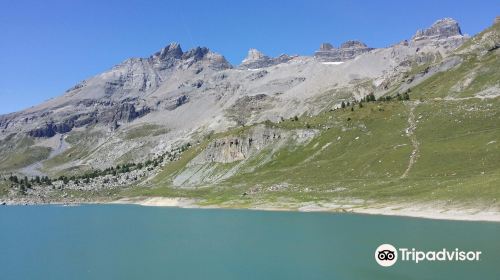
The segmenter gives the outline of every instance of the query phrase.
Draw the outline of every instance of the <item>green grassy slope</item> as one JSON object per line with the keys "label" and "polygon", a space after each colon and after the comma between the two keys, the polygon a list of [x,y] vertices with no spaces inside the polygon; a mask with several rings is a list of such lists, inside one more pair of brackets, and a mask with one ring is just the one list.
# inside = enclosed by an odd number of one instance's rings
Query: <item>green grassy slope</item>
{"label": "green grassy slope", "polygon": [[83,159],[95,150],[98,146],[98,138],[105,136],[99,132],[78,131],[69,133],[65,140],[70,146],[67,150],[43,162],[43,171],[47,172],[50,175],[54,176],[66,175],[70,172],[74,173],[86,171],[88,167],[79,166],[75,166],[70,170],[63,170],[56,173],[51,172],[50,168],[54,168],[64,164]]}
{"label": "green grassy slope", "polygon": [[495,85],[500,86],[498,69],[500,69],[499,50],[489,52],[485,56],[472,55],[470,54],[462,56],[464,61],[458,66],[450,70],[438,73],[434,75],[424,82],[411,89],[413,98],[421,98],[430,99],[439,97],[442,98],[446,97],[459,98],[472,97],[483,90]]}
{"label": "green grassy slope", "polygon": [[0,170],[4,171],[11,171],[19,169],[46,158],[49,156],[51,149],[47,147],[34,146],[34,142],[30,137],[22,136],[17,136],[11,135],[0,142]]}
{"label": "green grassy slope", "polygon": [[[304,146],[286,146],[273,155],[272,161],[258,167],[258,161],[247,161],[246,166],[256,165],[254,172],[241,172],[217,185],[192,189],[175,188],[169,183],[203,147],[193,148],[178,161],[166,168],[152,189],[135,189],[133,195],[156,195],[197,197],[207,199],[209,203],[221,203],[234,200],[241,204],[290,198],[295,201],[336,200],[360,199],[371,202],[421,202],[442,201],[461,204],[478,203],[496,204],[500,196],[500,128],[498,124],[500,99],[486,100],[474,99],[463,101],[426,101],[417,105],[414,112],[416,123],[415,137],[420,144],[414,165],[410,169],[406,178],[400,178],[408,167],[410,156],[414,148],[406,132],[411,102],[379,102],[366,104],[363,108],[356,107],[354,113],[347,109],[324,113],[314,117],[274,124],[276,128],[294,129],[309,127],[319,129],[320,134]],[[284,184],[288,187],[274,190],[270,187]],[[242,197],[245,192],[254,194]]]}

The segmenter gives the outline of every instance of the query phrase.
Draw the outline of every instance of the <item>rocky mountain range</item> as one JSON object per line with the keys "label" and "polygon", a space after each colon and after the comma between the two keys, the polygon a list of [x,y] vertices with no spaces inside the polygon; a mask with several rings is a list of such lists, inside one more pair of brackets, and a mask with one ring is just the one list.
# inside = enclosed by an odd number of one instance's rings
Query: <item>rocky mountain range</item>
{"label": "rocky mountain range", "polygon": [[[383,49],[370,48],[360,41],[346,41],[338,48],[334,48],[328,43],[324,43],[313,57],[281,55],[275,58],[271,58],[254,49],[250,49],[247,58],[236,68],[229,64],[222,55],[215,53],[204,47],[198,47],[184,52],[178,43],[170,44],[148,58],[135,58],[129,59],[101,74],[90,78],[74,86],[63,95],[36,106],[20,112],[1,116],[0,125],[3,134],[7,135],[12,131],[22,131],[33,137],[51,137],[58,133],[66,133],[75,128],[97,125],[113,129],[154,112],[156,115],[167,114],[177,119],[182,116],[175,117],[173,111],[187,102],[199,102],[194,99],[210,99],[217,104],[216,108],[204,108],[208,111],[220,111],[238,104],[238,98],[262,93],[270,96],[286,93],[278,98],[286,102],[295,101],[301,103],[335,84],[338,88],[349,86],[354,80],[375,79],[377,84],[384,85],[400,72],[405,63],[410,63],[414,60],[431,61],[437,56],[443,56],[466,39],[461,33],[457,22],[451,19],[444,19],[438,21],[427,29],[418,31],[409,42]],[[305,107],[290,111],[285,106],[285,110],[264,112],[259,113],[258,121],[268,118],[288,117],[287,112],[300,115],[306,111]],[[367,55],[344,66],[335,68],[328,66],[321,62],[347,62],[363,54]],[[330,81],[324,81],[324,76],[334,76]],[[228,117],[221,114],[222,120],[231,121]],[[382,63],[376,60],[383,58],[389,60]],[[340,69],[346,69],[343,74],[338,73]],[[367,60],[374,60],[365,66]],[[322,72],[316,79],[316,72]],[[354,93],[359,97],[364,93]],[[383,89],[376,89],[383,93]],[[224,102],[217,102],[219,98]]]}
{"label": "rocky mountain range", "polygon": [[[53,137],[57,134],[64,134],[76,129],[94,129],[99,128],[111,131],[123,129],[136,123],[148,123],[164,126],[174,134],[181,130],[187,131],[186,136],[196,131],[223,130],[238,124],[259,122],[269,119],[274,121],[296,115],[313,114],[323,110],[324,106],[307,106],[308,101],[319,97],[329,90],[350,90],[355,100],[371,92],[382,96],[395,78],[414,63],[430,62],[444,56],[468,38],[462,35],[457,22],[451,19],[442,19],[427,29],[419,30],[412,39],[391,47],[382,49],[370,48],[360,41],[346,41],[338,49],[325,42],[313,57],[281,55],[275,58],[271,58],[254,49],[250,49],[247,58],[237,67],[233,67],[222,55],[215,53],[204,47],[198,47],[184,52],[179,44],[172,43],[147,58],[131,58],[117,65],[110,70],[81,82],[62,95],[39,105],[20,112],[1,116],[0,125],[3,137],[14,133],[31,136],[36,139]],[[113,153],[115,157],[128,151],[120,150]],[[368,80],[374,81],[368,86],[359,86]],[[338,66],[329,65],[328,62],[346,63]]]}
{"label": "rocky mountain range", "polygon": [[[337,48],[329,43],[323,43],[313,56],[285,55],[270,57],[255,49],[250,49],[246,58],[238,65],[231,65],[223,56],[205,47],[198,47],[185,51],[176,43],[171,43],[147,58],[131,58],[102,73],[84,80],[68,90],[62,95],[25,110],[0,116],[0,174],[24,176],[77,176],[98,170],[106,170],[115,166],[160,158],[164,161],[153,169],[138,173],[140,184],[185,187],[211,186],[228,180],[241,173],[249,174],[275,161],[274,157],[318,139],[324,131],[341,127],[345,132],[355,128],[331,122],[335,117],[315,126],[318,116],[366,101],[367,95],[379,100],[399,98],[404,95],[425,100],[426,96],[417,92],[439,77],[472,64],[476,65],[465,78],[455,81],[448,93],[435,97],[444,99],[473,98],[478,94],[489,100],[499,95],[498,73],[489,71],[498,60],[498,47],[500,43],[497,23],[482,33],[473,37],[463,35],[458,23],[454,19],[446,18],[437,21],[428,28],[419,30],[410,38],[384,48],[373,48],[357,40],[346,41]],[[170,173],[168,158],[176,162],[181,161],[180,154],[186,150],[194,155],[180,170]],[[476,87],[476,78],[482,72],[488,82]],[[223,164],[230,171],[221,172],[214,164]],[[248,168],[245,164],[258,158],[260,163]],[[124,174],[123,185],[137,186],[137,182],[127,181]],[[365,131],[369,125],[359,123],[358,128]],[[326,151],[329,144],[325,143],[318,147]],[[160,174],[169,173],[167,182]],[[310,156],[319,155],[322,151],[314,151]],[[433,84],[431,92],[441,86]],[[284,125],[279,128],[269,128],[275,125]],[[396,114],[404,115],[404,109]]]}

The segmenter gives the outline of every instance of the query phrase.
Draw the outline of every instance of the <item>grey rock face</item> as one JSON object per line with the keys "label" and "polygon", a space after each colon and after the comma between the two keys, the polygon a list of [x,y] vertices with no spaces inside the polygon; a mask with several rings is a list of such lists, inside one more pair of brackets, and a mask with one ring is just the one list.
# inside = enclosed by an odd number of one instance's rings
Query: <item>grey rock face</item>
{"label": "grey rock face", "polygon": [[329,43],[322,43],[320,46],[319,52],[320,51],[329,51],[333,49],[334,49],[333,45]]}
{"label": "grey rock face", "polygon": [[[5,115],[0,117],[0,126],[4,129],[15,131],[22,130],[32,137],[51,137],[57,133],[65,133],[71,131],[73,128],[96,124],[107,126],[132,121],[145,115],[152,111],[156,106],[151,103],[147,105],[147,97],[161,87],[174,74],[179,71],[189,71],[197,74],[205,69],[209,71],[218,71],[233,68],[223,56],[215,53],[204,47],[199,47],[183,52],[179,44],[172,43],[147,58],[135,58],[129,59],[115,66],[108,71],[90,78],[80,83],[66,91],[65,95],[50,101],[50,105],[44,105],[13,114]],[[193,87],[200,88],[204,80],[193,81]]]}
{"label": "grey rock face", "polygon": [[437,21],[431,26],[427,29],[419,30],[416,33],[409,42],[410,46],[418,47],[420,49],[425,46],[430,47],[436,49],[454,49],[461,45],[461,44],[470,37],[462,35],[458,22],[453,19],[449,18],[445,18]]}
{"label": "grey rock face", "polygon": [[267,67],[287,62],[293,58],[293,57],[283,54],[278,57],[274,58],[269,57],[265,55],[261,52],[256,49],[251,48],[248,52],[247,56],[242,62],[239,67],[241,69],[255,69]]}
{"label": "grey rock face", "polygon": [[174,42],[165,47],[158,52],[153,55],[155,56],[162,60],[175,59],[179,59],[183,56],[183,52],[179,44]]}
{"label": "grey rock face", "polygon": [[76,127],[82,127],[88,125],[100,123],[107,125],[117,124],[120,122],[130,122],[135,119],[143,116],[149,113],[151,109],[147,107],[143,107],[140,109],[136,109],[135,105],[131,103],[119,103],[117,104],[110,104],[110,106],[101,106],[97,109],[88,113],[73,114],[66,117],[61,117],[56,121],[52,119],[46,123],[31,130],[27,134],[33,137],[51,137],[58,133],[65,133],[69,132]]}
{"label": "grey rock face", "polygon": [[162,69],[172,68],[172,67],[181,65],[189,67],[198,62],[207,62],[209,67],[213,69],[220,70],[228,69],[232,68],[231,64],[221,55],[213,52],[209,49],[205,47],[197,47],[185,52],[184,53],[178,43],[172,43],[167,46],[156,53],[149,58],[149,62],[154,65],[158,66]]}
{"label": "grey rock face", "polygon": [[362,49],[367,48],[369,47],[364,43],[359,41],[352,40],[349,40],[341,44],[340,48],[343,49],[354,48],[358,48]]}
{"label": "grey rock face", "polygon": [[199,155],[189,164],[201,164],[213,162],[224,163],[229,163],[246,159],[252,154],[260,150],[274,142],[280,141],[285,134],[283,131],[262,127],[264,126],[259,126],[254,129],[249,134],[236,137],[233,136],[215,140]]}
{"label": "grey rock face", "polygon": [[256,49],[252,48],[248,51],[247,57],[243,60],[242,64],[243,63],[260,60],[264,59],[268,59],[269,57],[266,56],[261,52]]}
{"label": "grey rock face", "polygon": [[222,56],[209,50],[208,48],[204,47],[197,47],[182,54],[181,58],[185,64],[189,67],[197,62],[201,62],[203,61],[207,63],[209,68],[216,70],[223,70],[232,68],[231,64]]}
{"label": "grey rock face", "polygon": [[66,121],[68,122],[58,123],[49,123],[42,127],[29,131],[29,135],[33,137],[51,137],[55,135],[57,133],[65,133],[71,131],[72,128],[74,124],[70,121]]}
{"label": "grey rock face", "polygon": [[420,30],[413,36],[412,40],[416,41],[426,39],[439,39],[446,38],[454,36],[462,36],[462,33],[458,23],[456,20],[449,18],[445,18],[437,21],[430,27],[426,29]]}
{"label": "grey rock face", "polygon": [[328,62],[341,62],[353,59],[361,54],[371,51],[374,48],[369,48],[365,43],[358,41],[350,40],[341,44],[340,48],[335,48],[329,43],[325,43],[321,44],[320,49],[316,51],[314,55],[318,60]]}

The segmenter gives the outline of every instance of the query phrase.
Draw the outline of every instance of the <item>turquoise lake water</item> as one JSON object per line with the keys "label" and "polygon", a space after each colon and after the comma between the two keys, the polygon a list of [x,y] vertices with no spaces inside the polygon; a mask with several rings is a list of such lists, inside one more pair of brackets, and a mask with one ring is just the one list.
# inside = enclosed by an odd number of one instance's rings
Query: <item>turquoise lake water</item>
{"label": "turquoise lake water", "polygon": [[[50,206],[16,206],[0,207],[0,279],[235,279],[489,279],[500,279],[500,223],[431,220],[399,217],[346,214],[186,209],[135,206],[131,205],[89,205],[74,207]],[[398,261],[393,267],[380,267],[374,259],[374,251],[381,243],[389,243],[397,247],[417,248],[423,250],[439,250],[443,248],[482,251],[480,262],[422,262],[418,264]]]}

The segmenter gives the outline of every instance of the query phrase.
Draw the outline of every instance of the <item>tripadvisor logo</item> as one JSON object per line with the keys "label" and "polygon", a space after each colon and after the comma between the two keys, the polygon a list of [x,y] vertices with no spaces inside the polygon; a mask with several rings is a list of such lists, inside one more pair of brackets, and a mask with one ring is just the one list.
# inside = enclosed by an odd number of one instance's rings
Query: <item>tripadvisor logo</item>
{"label": "tripadvisor logo", "polygon": [[481,251],[463,251],[456,248],[453,250],[449,250],[445,248],[437,251],[421,251],[414,248],[410,249],[406,248],[402,248],[396,249],[392,244],[381,244],[375,251],[375,259],[378,264],[382,266],[387,267],[394,265],[398,259],[398,254],[401,261],[407,261],[417,263],[424,261],[479,261],[480,259]]}
{"label": "tripadvisor logo", "polygon": [[381,244],[375,251],[375,258],[378,264],[385,267],[391,266],[395,264],[398,258],[397,251],[395,247],[389,244]]}

